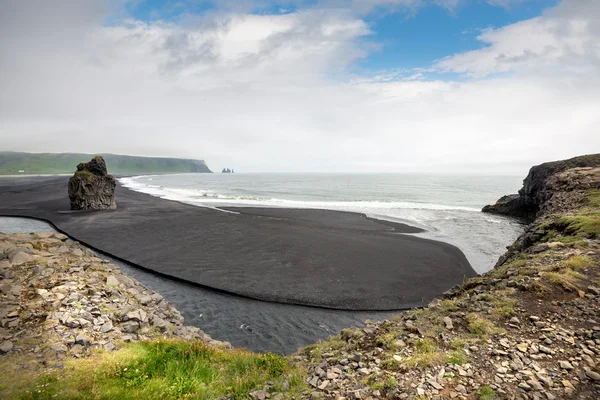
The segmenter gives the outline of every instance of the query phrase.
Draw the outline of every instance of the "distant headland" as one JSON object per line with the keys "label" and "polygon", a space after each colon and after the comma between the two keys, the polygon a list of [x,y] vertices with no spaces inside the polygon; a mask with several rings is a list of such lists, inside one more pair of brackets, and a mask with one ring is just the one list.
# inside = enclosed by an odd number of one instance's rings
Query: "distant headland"
{"label": "distant headland", "polygon": [[[88,160],[94,155],[78,153],[36,153],[14,152],[0,152],[0,175],[65,174],[73,174],[73,166]],[[110,174],[138,174],[161,173],[208,173],[212,172],[203,160],[155,157],[147,157],[110,154],[100,154],[110,167]]]}

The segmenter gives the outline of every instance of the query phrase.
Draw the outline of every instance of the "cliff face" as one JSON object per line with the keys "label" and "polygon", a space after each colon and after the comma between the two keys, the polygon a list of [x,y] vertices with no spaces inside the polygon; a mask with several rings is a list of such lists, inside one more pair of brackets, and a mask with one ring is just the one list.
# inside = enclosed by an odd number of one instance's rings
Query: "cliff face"
{"label": "cliff face", "polygon": [[533,221],[537,216],[543,214],[547,211],[548,203],[557,192],[564,191],[594,189],[593,184],[587,185],[575,185],[572,183],[557,187],[558,182],[555,175],[567,170],[575,168],[592,168],[600,166],[600,154],[591,154],[564,160],[544,163],[540,165],[532,167],[523,182],[523,187],[519,190],[518,194],[509,195],[501,198],[493,205],[487,205],[481,210],[485,212],[521,218],[529,222]]}
{"label": "cliff face", "polygon": [[532,167],[524,182],[519,194],[504,196],[495,204],[484,207],[482,211],[520,218],[529,223],[525,231],[499,260],[496,266],[501,266],[518,252],[525,251],[534,246],[543,247],[546,242],[551,242],[556,236],[568,235],[582,239],[595,239],[600,228],[597,215],[584,215],[581,210],[594,204],[596,194],[590,197],[590,193],[600,190],[600,153],[547,163]]}

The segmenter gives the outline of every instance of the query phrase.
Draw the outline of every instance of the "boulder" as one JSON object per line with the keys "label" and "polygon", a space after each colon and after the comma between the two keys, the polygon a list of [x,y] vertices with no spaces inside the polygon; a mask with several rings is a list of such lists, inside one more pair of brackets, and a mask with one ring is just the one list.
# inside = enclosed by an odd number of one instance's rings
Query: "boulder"
{"label": "boulder", "polygon": [[116,209],[116,204],[114,194],[116,185],[115,178],[107,173],[106,163],[101,156],[95,156],[90,162],[78,164],[76,173],[69,179],[68,188],[68,193],[72,210],[95,210]]}

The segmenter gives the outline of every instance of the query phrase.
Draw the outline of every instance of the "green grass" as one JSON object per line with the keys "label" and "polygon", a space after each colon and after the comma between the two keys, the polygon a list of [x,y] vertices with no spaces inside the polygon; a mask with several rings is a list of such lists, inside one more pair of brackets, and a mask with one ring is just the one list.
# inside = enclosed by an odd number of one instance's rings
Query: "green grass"
{"label": "green grass", "polygon": [[564,266],[572,270],[579,270],[586,269],[593,266],[594,262],[590,257],[586,256],[578,255],[579,256],[574,256],[570,258],[564,262]]}
{"label": "green grass", "polygon": [[450,348],[454,350],[460,350],[464,348],[466,344],[465,341],[459,338],[457,338],[453,340],[450,345]]}
{"label": "green grass", "polygon": [[425,338],[414,341],[415,354],[407,359],[406,363],[410,368],[418,366],[419,367],[428,367],[442,363],[444,359],[444,353],[442,353],[435,342],[429,338]]}
{"label": "green grass", "polygon": [[[94,156],[90,154],[68,153],[55,154],[51,153],[38,153],[0,152],[0,175],[8,175],[19,174],[19,171],[24,171],[23,174],[54,174],[73,173],[79,163],[89,161]],[[102,154],[106,162],[109,172],[114,173],[174,173],[197,172],[211,172],[203,161],[197,160],[169,158],[131,156],[108,154]]]}
{"label": "green grass", "polygon": [[[292,391],[304,388],[302,372],[289,366],[286,357],[270,354],[257,354],[242,350],[223,350],[212,348],[199,341],[159,340],[130,344],[115,353],[100,353],[90,359],[70,361],[65,371],[43,375],[30,384],[19,387],[19,382],[10,382],[18,387],[7,398],[18,399],[148,399],[212,399],[224,397],[235,399],[248,399],[250,391],[262,388],[269,381],[276,382],[285,379],[290,383]],[[24,384],[29,380],[24,377]],[[5,390],[7,382],[3,382]]]}
{"label": "green grass", "polygon": [[462,365],[466,363],[467,361],[467,357],[465,353],[461,351],[453,351],[448,357],[446,361],[449,364]]}
{"label": "green grass", "polygon": [[476,313],[471,313],[467,315],[468,329],[470,333],[476,336],[481,337],[487,337],[488,335],[497,333],[501,331],[493,322],[484,317],[483,317]]}
{"label": "green grass", "polygon": [[496,394],[494,390],[490,387],[488,386],[483,386],[479,389],[478,394],[478,399],[481,400],[493,400],[496,398]]}
{"label": "green grass", "polygon": [[580,282],[586,279],[585,276],[575,271],[568,269],[556,271],[548,272],[544,272],[542,275],[543,278],[552,283],[563,286],[570,289],[577,289]]}

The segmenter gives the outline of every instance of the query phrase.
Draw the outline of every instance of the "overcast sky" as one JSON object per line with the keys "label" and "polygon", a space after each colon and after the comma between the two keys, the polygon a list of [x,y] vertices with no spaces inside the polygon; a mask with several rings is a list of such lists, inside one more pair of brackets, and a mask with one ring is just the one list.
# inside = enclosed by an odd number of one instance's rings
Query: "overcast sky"
{"label": "overcast sky", "polygon": [[524,174],[531,164],[600,151],[600,1],[596,0],[282,0],[155,1],[5,0],[0,3],[0,151],[113,153],[205,159],[213,171],[232,166],[238,172],[284,171],[461,172]]}

